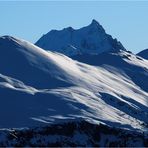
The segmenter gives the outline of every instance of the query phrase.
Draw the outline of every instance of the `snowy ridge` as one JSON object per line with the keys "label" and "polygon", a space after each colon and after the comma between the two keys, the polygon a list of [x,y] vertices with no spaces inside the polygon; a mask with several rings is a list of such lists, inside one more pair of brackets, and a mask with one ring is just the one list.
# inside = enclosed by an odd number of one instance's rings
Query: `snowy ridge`
{"label": "snowy ridge", "polygon": [[[131,53],[122,50],[117,53],[109,53],[101,55],[103,59],[105,55],[109,58],[107,63],[101,64],[101,59],[93,66],[76,61],[62,54],[52,52],[48,52],[26,41],[7,36],[5,36],[0,38],[0,114],[0,128],[6,128],[15,127],[15,128],[36,126],[51,123],[64,122],[70,120],[75,120],[84,119],[93,123],[102,123],[114,127],[124,128],[134,130],[140,130],[147,131],[148,115],[148,92],[147,94],[148,87],[147,83],[148,77],[148,61],[146,60],[140,59]],[[139,76],[145,79],[145,82],[138,81],[137,78]],[[136,79],[132,78],[133,74],[137,75]],[[122,69],[118,67],[125,67]]]}
{"label": "snowy ridge", "polygon": [[121,43],[115,39],[112,38],[112,36],[108,35],[103,28],[96,20],[92,20],[91,24],[87,26],[76,30],[71,27],[65,28],[62,30],[52,30],[46,34],[41,37],[36,43],[36,45],[44,49],[51,51],[55,51],[60,52],[66,55],[71,56],[83,54],[97,54],[108,51],[114,51],[125,50],[125,49]]}

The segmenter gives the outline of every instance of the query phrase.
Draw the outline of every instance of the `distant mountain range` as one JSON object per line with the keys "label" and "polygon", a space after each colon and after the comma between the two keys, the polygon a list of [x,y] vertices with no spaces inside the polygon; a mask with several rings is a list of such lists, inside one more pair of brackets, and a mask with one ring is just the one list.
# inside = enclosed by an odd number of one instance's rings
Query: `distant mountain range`
{"label": "distant mountain range", "polygon": [[[45,35],[34,45],[27,41],[9,36],[4,36],[0,37],[0,126],[1,130],[0,135],[0,146],[44,146],[72,146],[147,146],[148,134],[148,60],[142,58],[140,54],[136,55],[126,50],[120,42],[108,35],[102,27],[97,21],[93,20],[89,26],[76,30],[70,27],[59,31],[53,30]],[[25,137],[29,137],[27,140]]]}

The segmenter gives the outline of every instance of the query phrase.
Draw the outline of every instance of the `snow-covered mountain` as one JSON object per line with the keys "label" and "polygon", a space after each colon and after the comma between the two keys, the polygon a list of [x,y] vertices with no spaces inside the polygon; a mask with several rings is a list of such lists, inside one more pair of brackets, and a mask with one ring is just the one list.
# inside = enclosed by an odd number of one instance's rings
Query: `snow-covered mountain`
{"label": "snow-covered mountain", "polygon": [[125,50],[125,49],[121,43],[115,39],[113,39],[111,35],[106,34],[105,30],[103,28],[96,20],[92,20],[91,24],[87,26],[76,30],[71,27],[65,28],[62,30],[52,30],[46,34],[41,37],[35,44],[40,47],[44,49],[52,51],[56,51],[64,54],[70,56],[82,54],[97,54],[108,51],[114,51]]}
{"label": "snow-covered mountain", "polygon": [[[84,120],[97,124],[101,123],[111,127],[121,128],[147,132],[148,114],[148,61],[138,57],[131,53],[122,50],[117,52],[111,52],[100,54],[96,61],[92,54],[93,63],[89,63],[93,65],[93,66],[76,61],[62,54],[46,51],[26,41],[7,36],[0,37],[0,118],[0,128],[9,128],[32,127],[40,125],[46,125],[50,123],[59,123],[63,122]],[[83,58],[83,60],[88,57]]]}
{"label": "snow-covered mountain", "polygon": [[146,49],[142,51],[137,54],[137,55],[142,57],[143,58],[148,60],[148,49]]}

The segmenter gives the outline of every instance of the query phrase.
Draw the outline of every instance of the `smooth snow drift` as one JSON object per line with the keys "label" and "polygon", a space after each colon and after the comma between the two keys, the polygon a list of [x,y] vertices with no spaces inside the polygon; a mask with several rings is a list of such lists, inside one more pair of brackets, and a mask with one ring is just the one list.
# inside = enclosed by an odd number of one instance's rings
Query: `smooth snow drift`
{"label": "smooth snow drift", "polygon": [[148,86],[148,61],[143,59],[136,58],[136,56],[125,51],[121,51],[109,53],[100,54],[100,58],[93,63],[89,63],[93,65],[92,66],[78,62],[59,53],[49,52],[45,51],[26,41],[7,36],[5,36],[0,38],[0,111],[0,128],[7,128],[14,127],[12,128],[28,127],[50,123],[63,122],[69,120],[78,120],[82,118],[88,121],[98,123],[103,123],[111,126],[136,130],[147,130],[146,126],[148,122],[148,92],[147,94]]}

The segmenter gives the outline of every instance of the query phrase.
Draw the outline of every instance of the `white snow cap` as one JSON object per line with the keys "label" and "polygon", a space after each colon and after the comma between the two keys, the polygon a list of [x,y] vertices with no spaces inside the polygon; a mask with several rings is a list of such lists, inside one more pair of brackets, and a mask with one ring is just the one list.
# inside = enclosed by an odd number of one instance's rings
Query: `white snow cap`
{"label": "white snow cap", "polygon": [[126,50],[123,46],[117,39],[113,39],[111,35],[106,34],[105,30],[104,29],[97,21],[93,19],[90,25],[83,27],[79,29],[74,29],[71,27],[65,28],[62,30],[52,30],[46,34],[41,37],[36,43],[36,45],[46,50],[55,51],[60,52],[69,56],[72,56],[80,54],[98,54],[104,52],[111,51],[115,52],[116,51],[122,50]]}

